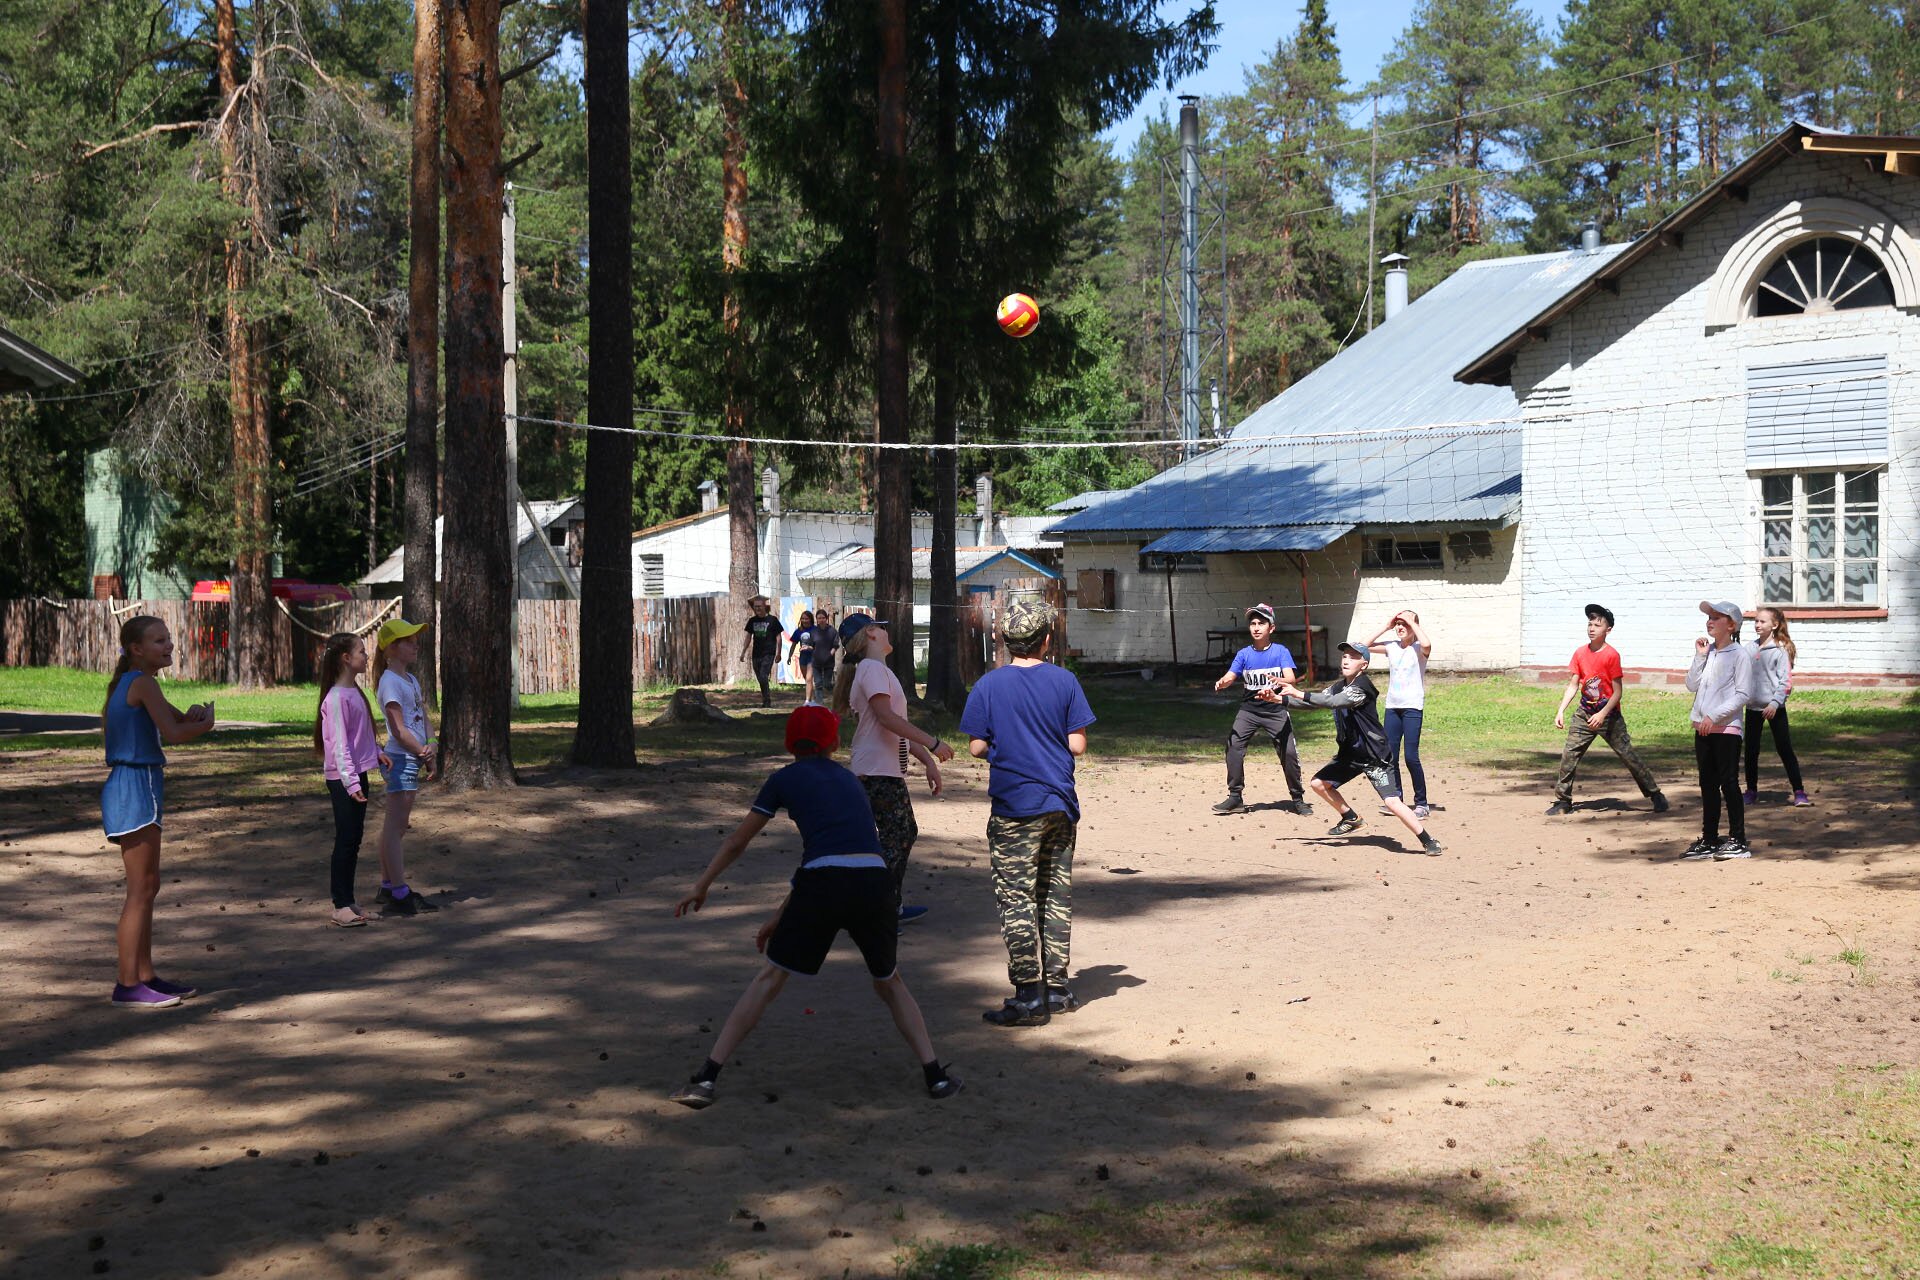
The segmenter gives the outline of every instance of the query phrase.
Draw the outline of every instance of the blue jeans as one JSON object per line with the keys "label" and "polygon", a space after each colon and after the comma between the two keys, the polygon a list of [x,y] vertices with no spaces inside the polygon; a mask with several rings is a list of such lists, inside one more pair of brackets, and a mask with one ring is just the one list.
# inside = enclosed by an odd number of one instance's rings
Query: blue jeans
{"label": "blue jeans", "polygon": [[1403,754],[1413,793],[1412,803],[1417,805],[1428,803],[1424,771],[1418,754],[1424,712],[1420,709],[1391,708],[1386,710],[1384,724],[1389,750],[1394,757],[1397,781],[1399,764]]}

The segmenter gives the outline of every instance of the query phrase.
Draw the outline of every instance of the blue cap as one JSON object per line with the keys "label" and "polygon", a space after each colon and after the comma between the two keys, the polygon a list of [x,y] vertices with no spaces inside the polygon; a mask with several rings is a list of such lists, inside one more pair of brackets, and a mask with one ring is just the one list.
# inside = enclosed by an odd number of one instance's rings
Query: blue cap
{"label": "blue cap", "polygon": [[838,632],[843,644],[849,641],[869,626],[888,626],[885,621],[876,619],[864,612],[855,612],[844,618],[839,625]]}

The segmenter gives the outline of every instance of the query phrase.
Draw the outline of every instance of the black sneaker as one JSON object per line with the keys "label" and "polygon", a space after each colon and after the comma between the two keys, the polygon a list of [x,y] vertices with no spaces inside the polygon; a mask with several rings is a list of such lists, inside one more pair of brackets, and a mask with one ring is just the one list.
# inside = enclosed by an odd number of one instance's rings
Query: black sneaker
{"label": "black sneaker", "polygon": [[1546,816],[1554,816],[1569,815],[1575,812],[1571,801],[1557,800],[1545,811]]}
{"label": "black sneaker", "polygon": [[1280,805],[1280,810],[1299,816],[1311,816],[1313,812],[1313,805],[1301,798],[1294,798]]}
{"label": "black sneaker", "polygon": [[1649,798],[1651,802],[1653,813],[1665,813],[1669,811],[1671,805],[1662,792],[1655,792]]}
{"label": "black sneaker", "polygon": [[1342,836],[1350,833],[1360,828],[1363,822],[1356,811],[1352,811],[1341,818],[1328,832],[1328,836]]}
{"label": "black sneaker", "polygon": [[1212,812],[1217,815],[1223,815],[1235,812],[1243,808],[1244,804],[1240,793],[1229,793],[1224,799],[1213,806]]}
{"label": "black sneaker", "polygon": [[405,897],[392,897],[381,909],[381,916],[414,916],[421,910],[420,905],[416,900],[418,895],[410,893]]}
{"label": "black sneaker", "polygon": [[943,1099],[951,1097],[960,1092],[963,1087],[961,1081],[955,1076],[949,1074],[943,1076],[941,1080],[933,1084],[927,1086],[927,1095],[933,1099]]}
{"label": "black sneaker", "polygon": [[374,901],[374,906],[383,906],[393,901],[392,891],[390,887],[383,884],[376,895]]}
{"label": "black sneaker", "polygon": [[1730,837],[1719,844],[1713,855],[1714,860],[1731,860],[1750,859],[1754,856],[1751,848],[1745,841]]}
{"label": "black sneaker", "polygon": [[1080,1007],[1080,1003],[1070,988],[1058,987],[1048,987],[1048,1005],[1051,1014],[1061,1014],[1073,1012]]}
{"label": "black sneaker", "polygon": [[1712,859],[1720,846],[1720,842],[1702,837],[1696,839],[1682,854],[1680,860],[1695,861]]}
{"label": "black sneaker", "polygon": [[1422,852],[1429,855],[1437,856],[1443,853],[1443,847],[1430,832],[1423,832],[1419,838]]}
{"label": "black sneaker", "polygon": [[695,1081],[689,1082],[669,1095],[669,1101],[697,1110],[712,1105],[716,1100],[716,1092],[715,1081]]}
{"label": "black sneaker", "polygon": [[1024,988],[1004,1001],[1001,1008],[983,1011],[983,1020],[993,1025],[1005,1027],[1020,1027],[1046,1025],[1050,1020],[1050,1000],[1039,990]]}

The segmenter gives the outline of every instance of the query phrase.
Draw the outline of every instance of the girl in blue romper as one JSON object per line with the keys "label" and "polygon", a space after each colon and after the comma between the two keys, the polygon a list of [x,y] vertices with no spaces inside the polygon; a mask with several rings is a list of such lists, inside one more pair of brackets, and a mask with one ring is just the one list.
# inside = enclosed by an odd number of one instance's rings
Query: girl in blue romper
{"label": "girl in blue romper", "polygon": [[167,982],[156,975],[152,959],[152,909],[158,890],[164,787],[162,743],[182,743],[198,737],[214,727],[212,704],[196,705],[183,714],[167,701],[153,676],[172,663],[173,641],[163,621],[149,616],[134,616],[121,626],[121,652],[102,713],[109,776],[100,796],[105,837],[121,846],[126,874],[126,895],[117,930],[117,979],[112,998],[115,1007],[142,1009],[170,1008],[198,992],[189,986]]}

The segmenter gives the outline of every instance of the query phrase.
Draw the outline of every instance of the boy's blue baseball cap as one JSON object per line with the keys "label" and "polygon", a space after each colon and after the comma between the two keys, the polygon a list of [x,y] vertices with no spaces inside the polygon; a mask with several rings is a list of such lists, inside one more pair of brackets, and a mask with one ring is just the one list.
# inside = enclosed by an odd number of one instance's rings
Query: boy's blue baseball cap
{"label": "boy's blue baseball cap", "polygon": [[854,612],[843,619],[839,625],[838,632],[843,643],[849,641],[869,626],[885,626],[889,625],[886,621],[877,619],[863,612]]}

